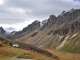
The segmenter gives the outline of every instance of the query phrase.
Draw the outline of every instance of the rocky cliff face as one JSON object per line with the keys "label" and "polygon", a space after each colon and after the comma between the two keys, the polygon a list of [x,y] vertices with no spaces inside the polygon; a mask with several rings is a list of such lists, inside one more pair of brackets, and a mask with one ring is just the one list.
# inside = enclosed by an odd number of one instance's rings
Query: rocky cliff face
{"label": "rocky cliff face", "polygon": [[72,9],[71,10],[62,14],[61,14],[57,17],[58,21],[57,27],[58,26],[59,28],[62,24],[66,23],[65,24],[69,22],[73,21],[79,17],[80,15],[80,9],[74,9],[76,10]]}
{"label": "rocky cliff face", "polygon": [[54,15],[50,15],[50,16],[47,22],[49,26],[52,26],[57,23],[57,17]]}
{"label": "rocky cliff face", "polygon": [[58,34],[58,32],[61,36],[62,35],[70,33],[74,33],[80,31],[80,16],[79,18],[71,22],[66,24],[66,26],[64,26],[59,29],[55,31],[54,30],[54,34]]}
{"label": "rocky cliff face", "polygon": [[43,24],[43,27],[42,25],[40,29],[42,32],[42,30],[48,26],[48,27],[52,27],[52,26],[58,29],[64,26],[66,26],[66,24],[70,22],[75,20],[76,19],[80,16],[80,9],[70,9],[72,10],[65,12],[67,11],[63,11],[57,18],[55,15],[50,15],[50,16],[47,20],[47,22]]}
{"label": "rocky cliff face", "polygon": [[65,25],[69,22],[73,21],[79,17],[80,15],[80,9],[71,9],[70,11],[66,12],[63,11],[57,18],[55,15],[50,15],[49,19],[48,19],[47,23],[46,23],[43,25],[41,30],[45,28],[47,26],[53,26],[57,28],[59,28]]}
{"label": "rocky cliff face", "polygon": [[[58,16],[58,24],[57,24],[60,27],[54,32],[54,35],[55,33],[60,33],[60,34],[67,34],[67,33],[71,33],[76,31],[79,31],[80,29],[79,30],[80,26],[79,26],[79,21],[80,21],[80,9],[75,9],[76,10],[73,9],[65,13],[63,15],[60,15]],[[61,21],[63,21],[61,22]],[[60,20],[60,21],[59,21]],[[61,23],[61,24],[60,24]]]}
{"label": "rocky cliff face", "polygon": [[47,27],[52,27],[54,25],[55,28],[57,21],[57,17],[54,15],[50,15],[49,20],[48,18],[46,23],[44,23],[44,25],[39,29],[42,30],[46,27],[49,26]]}

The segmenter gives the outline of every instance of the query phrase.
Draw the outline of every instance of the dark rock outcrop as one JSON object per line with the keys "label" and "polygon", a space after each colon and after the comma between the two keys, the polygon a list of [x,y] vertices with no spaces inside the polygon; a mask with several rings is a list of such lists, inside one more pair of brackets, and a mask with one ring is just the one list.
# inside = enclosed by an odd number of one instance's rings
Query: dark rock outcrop
{"label": "dark rock outcrop", "polygon": [[70,23],[67,23],[66,26],[64,26],[61,28],[55,31],[54,30],[54,34],[58,34],[59,33],[61,35],[70,33],[74,33],[78,31],[80,31],[80,17]]}
{"label": "dark rock outcrop", "polygon": [[67,23],[73,21],[79,17],[80,15],[80,9],[71,9],[70,11],[66,12],[61,15],[60,14],[57,18],[58,22],[57,25],[59,26],[63,24],[63,23]]}
{"label": "dark rock outcrop", "polygon": [[50,15],[49,20],[48,18],[47,22],[39,29],[42,30],[46,27],[48,26],[51,27],[57,23],[57,17],[54,15]]}
{"label": "dark rock outcrop", "polygon": [[49,17],[47,24],[48,23],[49,26],[52,26],[57,23],[57,17],[54,15],[50,15],[50,19]]}

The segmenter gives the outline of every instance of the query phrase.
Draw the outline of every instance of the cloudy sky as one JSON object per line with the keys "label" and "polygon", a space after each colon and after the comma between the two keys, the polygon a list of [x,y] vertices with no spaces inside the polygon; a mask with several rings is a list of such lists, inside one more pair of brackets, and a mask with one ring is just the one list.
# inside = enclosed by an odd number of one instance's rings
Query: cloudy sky
{"label": "cloudy sky", "polygon": [[80,7],[80,0],[0,0],[0,26],[1,26],[7,30],[9,31],[16,30],[20,30],[24,27],[31,23],[35,20],[43,20],[49,18],[49,14],[50,16],[52,14],[57,16],[58,15],[64,10],[67,11],[71,9],[72,8],[79,9]]}

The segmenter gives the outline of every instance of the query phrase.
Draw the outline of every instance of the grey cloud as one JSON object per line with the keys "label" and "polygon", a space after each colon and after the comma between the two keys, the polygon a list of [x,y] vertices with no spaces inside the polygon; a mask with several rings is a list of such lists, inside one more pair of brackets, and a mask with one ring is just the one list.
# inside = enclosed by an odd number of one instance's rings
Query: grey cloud
{"label": "grey cloud", "polygon": [[2,19],[0,22],[1,24],[5,24],[3,23],[7,24],[11,24],[16,23],[14,24],[18,23],[22,23],[20,22],[25,20],[24,19],[20,19],[12,18],[0,18],[1,19]]}
{"label": "grey cloud", "polygon": [[[59,0],[54,0],[56,1],[52,0],[47,0],[43,3],[45,4],[42,4],[42,8],[40,8],[40,7],[33,10],[33,12],[27,14],[31,14],[29,15],[33,14],[31,15],[35,16],[39,17],[37,16],[44,17],[49,16],[51,14],[57,15],[60,14],[64,9],[66,11],[71,9],[72,8],[79,8],[80,6],[71,4],[72,3],[66,3]],[[44,8],[44,6],[45,6],[45,7]]]}
{"label": "grey cloud", "polygon": [[80,2],[80,0],[73,0],[76,1]]}
{"label": "grey cloud", "polygon": [[[66,11],[71,9],[72,8],[80,8],[80,5],[75,5],[69,2],[69,3],[64,2],[60,0],[4,0],[5,4],[4,4],[0,6],[0,20],[1,22],[0,23],[9,24],[22,23],[20,22],[26,21],[27,18],[27,21],[30,17],[31,20],[35,20],[33,18],[42,20],[49,17],[50,14],[59,15],[64,9]],[[16,13],[14,14],[11,12],[10,12],[9,8],[19,8],[24,10],[26,12],[24,14],[20,13]]]}
{"label": "grey cloud", "polygon": [[15,31],[15,29],[11,27],[7,28],[3,28],[7,31],[10,32]]}

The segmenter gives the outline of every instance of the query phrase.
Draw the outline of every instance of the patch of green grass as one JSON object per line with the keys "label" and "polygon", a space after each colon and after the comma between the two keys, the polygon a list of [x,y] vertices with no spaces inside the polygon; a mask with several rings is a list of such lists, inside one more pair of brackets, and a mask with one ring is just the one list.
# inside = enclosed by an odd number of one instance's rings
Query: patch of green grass
{"label": "patch of green grass", "polygon": [[[37,59],[50,60],[55,60],[53,58],[45,56],[45,55],[35,52],[31,51],[18,48],[14,48],[6,45],[0,48],[0,60],[16,60],[12,57],[25,58],[29,59],[27,58],[32,59],[36,59],[37,60]],[[4,52],[5,52],[5,53],[4,54]]]}
{"label": "patch of green grass", "polygon": [[[0,58],[2,58],[2,55],[0,54]],[[1,59],[0,59],[1,60]]]}
{"label": "patch of green grass", "polygon": [[8,57],[2,54],[0,54],[0,60],[6,60],[7,58]]}
{"label": "patch of green grass", "polygon": [[34,56],[28,53],[29,54],[25,53],[16,57],[19,58],[25,58],[30,59],[34,59]]}
{"label": "patch of green grass", "polygon": [[80,53],[80,45],[76,45],[77,41],[73,41],[73,42],[68,43],[70,44],[65,44],[63,48],[61,50],[72,53]]}

